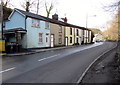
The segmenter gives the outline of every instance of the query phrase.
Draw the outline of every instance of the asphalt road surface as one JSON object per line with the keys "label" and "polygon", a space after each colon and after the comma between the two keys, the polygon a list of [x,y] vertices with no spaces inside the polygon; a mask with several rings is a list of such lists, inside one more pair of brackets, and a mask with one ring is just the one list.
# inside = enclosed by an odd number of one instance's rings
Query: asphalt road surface
{"label": "asphalt road surface", "polygon": [[72,48],[65,49],[59,50],[50,51],[33,54],[29,55],[21,56],[7,57],[3,57],[2,71],[0,71],[0,74],[2,74],[2,79],[3,83],[76,83],[82,74],[92,61],[102,54],[104,52],[114,47],[115,45],[115,43],[109,42],[102,42],[98,43],[90,45],[85,45]]}

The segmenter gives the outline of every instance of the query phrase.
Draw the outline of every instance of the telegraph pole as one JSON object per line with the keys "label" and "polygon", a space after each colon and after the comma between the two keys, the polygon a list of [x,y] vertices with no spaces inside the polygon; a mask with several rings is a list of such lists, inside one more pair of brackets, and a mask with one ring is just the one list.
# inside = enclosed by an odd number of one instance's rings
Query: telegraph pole
{"label": "telegraph pole", "polygon": [[0,29],[1,33],[0,34],[1,34],[0,47],[0,52],[2,52],[0,55],[5,55],[5,41],[3,35],[3,0],[1,0],[0,7]]}
{"label": "telegraph pole", "polygon": [[1,38],[3,41],[3,6],[2,2],[4,1],[1,0],[1,8],[0,6],[1,10],[0,8],[1,13],[0,16],[1,14],[0,18],[1,16],[0,20],[1,19],[0,23],[1,21]]}

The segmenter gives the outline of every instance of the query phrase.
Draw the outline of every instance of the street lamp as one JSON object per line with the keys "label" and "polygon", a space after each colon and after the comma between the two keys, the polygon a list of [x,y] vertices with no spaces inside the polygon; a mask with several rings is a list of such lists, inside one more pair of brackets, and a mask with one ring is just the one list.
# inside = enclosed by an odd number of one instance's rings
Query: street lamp
{"label": "street lamp", "polygon": [[[88,16],[88,12],[86,15],[86,28],[89,28],[87,27],[88,25],[88,18],[91,17],[96,17],[96,15],[94,15]],[[86,39],[86,42],[87,44],[87,40],[88,36],[87,38],[88,33],[87,35],[88,32],[86,30],[86,36],[84,35]]]}
{"label": "street lamp", "polygon": [[90,17],[87,12],[86,17],[86,27],[87,29],[88,22],[88,18],[91,17],[96,17],[96,15],[92,15]]}

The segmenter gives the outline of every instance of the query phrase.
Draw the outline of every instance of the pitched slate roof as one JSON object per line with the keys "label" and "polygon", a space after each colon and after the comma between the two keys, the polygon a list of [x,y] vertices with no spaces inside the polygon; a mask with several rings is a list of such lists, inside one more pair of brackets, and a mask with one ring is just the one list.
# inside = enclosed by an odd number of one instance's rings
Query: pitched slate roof
{"label": "pitched slate roof", "polygon": [[36,14],[29,12],[28,12],[15,8],[15,10],[19,11],[19,12],[28,17],[39,19],[45,21],[57,24],[65,26],[77,28],[85,30],[89,30],[89,29],[75,25],[64,22],[57,20],[56,20],[49,18]]}
{"label": "pitched slate roof", "polygon": [[16,8],[14,9],[20,12],[26,16],[29,17],[35,18],[43,20],[47,20],[40,15],[35,14],[30,12],[27,12]]}

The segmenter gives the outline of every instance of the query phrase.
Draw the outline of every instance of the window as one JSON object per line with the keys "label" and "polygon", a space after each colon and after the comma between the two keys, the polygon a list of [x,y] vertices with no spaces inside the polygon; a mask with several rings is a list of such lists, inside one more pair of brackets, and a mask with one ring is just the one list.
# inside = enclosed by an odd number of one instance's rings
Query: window
{"label": "window", "polygon": [[77,36],[79,36],[79,30],[77,28]]}
{"label": "window", "polygon": [[70,43],[72,43],[72,37],[70,37]]}
{"label": "window", "polygon": [[76,41],[76,43],[79,43],[79,38],[77,38]]}
{"label": "window", "polygon": [[59,32],[62,32],[62,26],[60,24],[59,28]]}
{"label": "window", "polygon": [[39,33],[39,43],[42,43],[43,41],[43,33]]}
{"label": "window", "polygon": [[62,42],[62,35],[59,35],[59,44],[63,43]]}
{"label": "window", "polygon": [[46,43],[50,42],[48,40],[48,38],[49,34],[47,32],[46,37]]}
{"label": "window", "polygon": [[40,26],[40,21],[36,19],[32,19],[32,27],[34,27],[39,28]]}
{"label": "window", "polygon": [[49,29],[49,22],[45,22],[45,28],[48,29]]}
{"label": "window", "polygon": [[70,28],[70,35],[72,35],[72,28]]}

